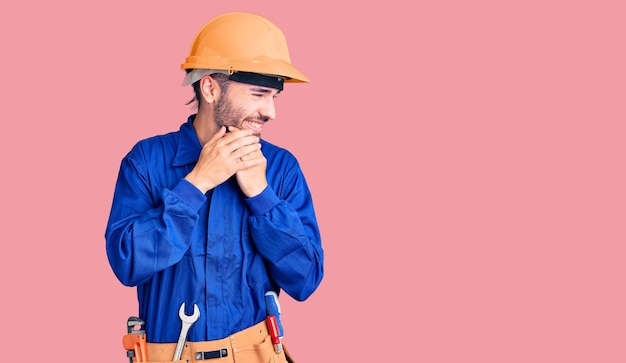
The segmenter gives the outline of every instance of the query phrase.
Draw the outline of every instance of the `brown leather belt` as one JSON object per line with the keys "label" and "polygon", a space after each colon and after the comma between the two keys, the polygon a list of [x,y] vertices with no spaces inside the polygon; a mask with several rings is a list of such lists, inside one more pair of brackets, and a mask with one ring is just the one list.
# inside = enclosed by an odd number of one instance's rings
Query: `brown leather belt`
{"label": "brown leather belt", "polygon": [[[268,362],[272,361],[279,362],[287,362],[284,352],[276,353],[268,331],[266,321],[261,322],[223,339],[210,341],[194,342],[186,341],[183,351],[180,362],[193,363],[201,363]],[[176,343],[147,343],[147,356],[149,362],[172,362],[173,357],[176,349]]]}

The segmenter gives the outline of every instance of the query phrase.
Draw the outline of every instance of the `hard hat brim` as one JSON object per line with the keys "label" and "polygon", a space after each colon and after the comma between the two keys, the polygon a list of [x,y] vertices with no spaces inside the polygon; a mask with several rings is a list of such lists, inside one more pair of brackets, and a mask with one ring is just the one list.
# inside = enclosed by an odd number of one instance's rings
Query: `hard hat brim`
{"label": "hard hat brim", "polygon": [[231,73],[241,71],[268,75],[279,76],[283,78],[285,82],[296,83],[307,83],[311,81],[301,72],[291,64],[283,60],[264,57],[251,60],[236,59],[217,56],[188,56],[186,62],[181,65],[181,69],[208,69],[223,70]]}

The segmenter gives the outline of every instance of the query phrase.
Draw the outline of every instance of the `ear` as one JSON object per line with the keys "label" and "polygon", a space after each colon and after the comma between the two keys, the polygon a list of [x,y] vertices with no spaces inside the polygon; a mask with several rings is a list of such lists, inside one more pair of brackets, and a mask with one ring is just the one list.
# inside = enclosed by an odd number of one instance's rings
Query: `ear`
{"label": "ear", "polygon": [[216,81],[210,76],[208,75],[201,78],[200,83],[200,88],[202,96],[207,103],[211,103],[216,101],[218,92],[220,88]]}

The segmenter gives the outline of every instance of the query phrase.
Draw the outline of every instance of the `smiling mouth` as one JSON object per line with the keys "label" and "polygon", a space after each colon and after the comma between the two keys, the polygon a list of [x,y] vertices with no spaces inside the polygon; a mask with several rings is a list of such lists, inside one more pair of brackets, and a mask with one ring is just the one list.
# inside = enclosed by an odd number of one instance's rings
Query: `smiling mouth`
{"label": "smiling mouth", "polygon": [[246,120],[246,123],[249,127],[250,128],[254,130],[261,130],[265,122],[253,120]]}

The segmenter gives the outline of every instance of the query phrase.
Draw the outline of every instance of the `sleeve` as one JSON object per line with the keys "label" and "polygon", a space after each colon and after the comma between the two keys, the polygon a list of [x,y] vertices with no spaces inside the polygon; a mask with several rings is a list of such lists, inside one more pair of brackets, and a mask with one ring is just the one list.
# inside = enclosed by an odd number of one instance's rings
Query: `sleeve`
{"label": "sleeve", "polygon": [[268,267],[273,279],[285,292],[298,301],[302,301],[308,298],[320,284],[324,273],[324,256],[318,224],[316,218],[311,194],[303,174],[297,162],[290,170],[280,184],[278,195],[269,185],[261,194],[246,200],[252,213],[249,219],[249,224],[252,237],[259,252],[268,263]]}
{"label": "sleeve", "polygon": [[180,261],[189,247],[191,234],[198,218],[198,210],[206,198],[197,188],[182,178],[172,189],[163,189],[157,192],[160,198],[153,198],[145,165],[137,154],[131,152],[122,161],[115,188],[111,210],[105,234],[107,255],[111,266],[117,278],[126,286],[135,286],[147,280],[154,274]]}

